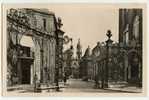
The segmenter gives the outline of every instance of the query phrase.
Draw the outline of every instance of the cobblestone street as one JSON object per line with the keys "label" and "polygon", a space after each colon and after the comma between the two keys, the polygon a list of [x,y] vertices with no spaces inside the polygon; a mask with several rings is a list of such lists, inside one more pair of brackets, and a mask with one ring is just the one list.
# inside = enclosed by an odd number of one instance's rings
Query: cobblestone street
{"label": "cobblestone street", "polygon": [[88,82],[80,80],[81,79],[71,79],[67,81],[69,82],[68,83],[67,88],[63,89],[64,92],[96,92],[103,93],[116,92],[133,93],[133,92],[136,93],[141,92],[141,89],[136,87],[133,87],[125,85],[119,86],[121,85],[115,85],[111,83],[109,84],[110,86],[110,88],[106,89],[95,89],[94,87],[95,83],[92,81],[88,81]]}
{"label": "cobblestone street", "polygon": [[[140,93],[142,89],[137,87],[124,85],[116,85],[115,83],[115,85],[111,83],[109,84],[110,88],[104,89],[95,89],[94,86],[95,85],[93,81],[83,81],[80,79],[70,79],[67,81],[67,85],[66,83],[65,88],[61,88],[60,91],[61,89],[61,93],[74,93],[78,92],[93,93]],[[15,93],[13,92],[20,93],[33,93],[33,89],[32,86],[28,85],[22,85],[17,87],[15,87],[17,88],[12,91],[8,91],[11,93],[11,92]],[[50,91],[46,90],[43,90],[42,93],[46,93],[55,92],[55,90]],[[64,86],[64,84],[62,83],[60,83],[60,86]],[[13,88],[15,88],[14,86]]]}

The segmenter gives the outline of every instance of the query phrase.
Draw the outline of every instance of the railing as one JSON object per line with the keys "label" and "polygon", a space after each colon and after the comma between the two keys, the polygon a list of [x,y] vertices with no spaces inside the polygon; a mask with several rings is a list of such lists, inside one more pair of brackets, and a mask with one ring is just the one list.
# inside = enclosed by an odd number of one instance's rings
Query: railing
{"label": "railing", "polygon": [[[140,54],[141,50],[142,51],[140,47],[135,44],[136,45],[123,46],[125,45],[120,45],[120,43],[112,43],[113,41],[109,38],[113,35],[110,35],[110,31],[107,35],[109,37],[107,41],[106,40],[106,44],[101,46],[101,52],[99,56],[94,58],[93,59],[93,65],[96,63],[97,66],[93,66],[94,74],[93,76],[95,77],[95,81],[96,85],[98,82],[96,81],[100,81],[102,84],[102,88],[106,88],[108,87],[108,83],[112,81],[113,82],[120,82],[122,81],[129,82],[129,80],[133,80],[133,78],[134,76],[138,76],[137,79],[134,80],[137,81],[141,79],[142,71],[141,72],[142,66],[142,56]],[[133,76],[132,72],[133,66],[138,66],[138,69],[135,70],[141,70],[135,75]],[[132,41],[134,42],[133,39]],[[139,77],[140,74],[140,79]]]}

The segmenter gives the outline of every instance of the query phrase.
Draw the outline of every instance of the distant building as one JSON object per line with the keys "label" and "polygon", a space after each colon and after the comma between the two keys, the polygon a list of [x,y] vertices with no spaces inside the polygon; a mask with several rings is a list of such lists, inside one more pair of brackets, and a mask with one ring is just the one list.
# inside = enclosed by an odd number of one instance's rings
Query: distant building
{"label": "distant building", "polygon": [[72,61],[71,65],[72,73],[72,78],[77,78],[75,79],[79,78],[79,70],[80,66],[78,60],[78,59],[73,58]]}
{"label": "distant building", "polygon": [[70,48],[69,48],[63,52],[63,70],[64,74],[66,74],[68,76],[72,75],[72,69],[73,55],[73,47],[71,44]]}
{"label": "distant building", "polygon": [[81,77],[80,74],[81,73],[80,70],[80,66],[82,55],[82,47],[80,41],[80,39],[78,39],[78,42],[76,48],[76,58],[78,65],[79,65],[77,70],[79,71],[76,71],[80,73],[78,73],[79,77]]}
{"label": "distant building", "polygon": [[88,81],[86,80],[90,79],[90,77],[92,73],[92,67],[91,69],[92,65],[91,66],[92,61],[90,48],[88,45],[88,47],[85,52],[85,53],[80,62],[80,76],[82,79]]}
{"label": "distant building", "polygon": [[[37,81],[42,84],[49,83],[53,83],[55,82],[55,78],[56,56],[57,52],[56,51],[58,48],[56,44],[56,35],[58,34],[62,34],[65,32],[59,31],[58,32],[57,21],[54,13],[49,11],[48,9],[9,9],[7,15],[7,25],[8,23],[7,29],[8,39],[7,50],[8,72],[7,78],[8,80],[8,85],[21,84],[33,84],[35,80],[34,81],[34,76],[37,75]],[[21,43],[23,40],[24,37],[24,41],[30,42],[31,43],[27,46],[23,46],[25,45]]]}

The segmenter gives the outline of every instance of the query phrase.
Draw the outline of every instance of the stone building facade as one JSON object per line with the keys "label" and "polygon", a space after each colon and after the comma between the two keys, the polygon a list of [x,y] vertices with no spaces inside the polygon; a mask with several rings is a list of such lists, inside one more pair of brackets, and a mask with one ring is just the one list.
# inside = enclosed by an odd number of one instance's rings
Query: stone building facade
{"label": "stone building facade", "polygon": [[142,29],[143,25],[142,13],[142,9],[137,9],[133,8],[135,9],[120,9],[119,12],[119,41],[121,49],[122,52],[123,50],[124,58],[124,65],[126,69],[125,71],[127,72],[126,75],[126,79],[128,82],[137,83],[142,83],[142,42],[143,33]]}
{"label": "stone building facade", "polygon": [[[63,50],[58,48],[57,44],[56,44],[59,39],[64,37],[63,36],[64,32],[58,29],[57,21],[54,13],[49,11],[48,9],[28,9],[24,8],[20,9],[9,9],[7,12],[7,33],[8,37],[7,48],[7,60],[8,70],[7,68],[8,73],[7,77],[8,83],[8,85],[21,84],[33,84],[35,80],[35,76],[37,77],[36,80],[40,83],[47,84],[47,83],[51,84],[55,82],[55,71],[57,60],[56,61],[58,53],[57,55],[56,49],[61,50]],[[24,37],[28,38],[23,41],[30,42],[31,46],[27,47],[21,44],[22,38]],[[25,52],[31,55],[25,56],[22,54],[20,54],[24,52]],[[58,37],[59,34],[63,35],[61,36],[63,37]],[[26,70],[26,74],[22,73]],[[24,51],[22,50],[21,52],[21,48],[23,49],[24,47]],[[11,54],[13,59],[9,56]],[[62,47],[62,43],[61,46],[59,47]]]}

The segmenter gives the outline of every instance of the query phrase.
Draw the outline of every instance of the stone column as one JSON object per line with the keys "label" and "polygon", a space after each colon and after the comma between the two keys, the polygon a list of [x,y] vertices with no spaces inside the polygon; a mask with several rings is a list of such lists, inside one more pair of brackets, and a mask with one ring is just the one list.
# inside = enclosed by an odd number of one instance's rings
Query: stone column
{"label": "stone column", "polygon": [[21,61],[22,60],[18,59],[17,64],[17,72],[18,84],[22,84],[22,74],[21,65]]}
{"label": "stone column", "polygon": [[34,75],[34,68],[33,64],[29,67],[31,67],[30,70],[31,68],[30,73],[30,78],[31,76],[30,80],[30,84],[33,84],[34,79],[33,81]]}
{"label": "stone column", "polygon": [[129,73],[127,69],[128,69],[129,65],[128,67],[128,57],[126,55],[124,58],[124,80],[127,81],[128,81],[128,73]]}

